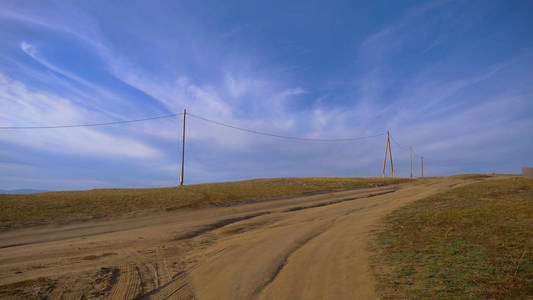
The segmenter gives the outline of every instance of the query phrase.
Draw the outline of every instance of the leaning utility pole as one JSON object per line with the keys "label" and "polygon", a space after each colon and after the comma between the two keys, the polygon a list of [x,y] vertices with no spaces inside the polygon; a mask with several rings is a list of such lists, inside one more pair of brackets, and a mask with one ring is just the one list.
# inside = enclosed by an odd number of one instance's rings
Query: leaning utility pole
{"label": "leaning utility pole", "polygon": [[385,176],[386,166],[387,154],[391,155],[390,156],[391,169],[392,173],[392,177],[395,177],[392,155],[390,139],[390,134],[388,130],[387,132],[387,136],[386,149],[382,174],[383,179]]}
{"label": "leaning utility pole", "polygon": [[384,163],[382,173],[382,178],[386,177],[385,176],[386,166],[386,161],[388,152],[389,144],[389,131],[387,131],[387,135],[386,148],[384,160]]}
{"label": "leaning utility pole", "polygon": [[390,159],[392,175],[393,179],[395,176],[394,167],[393,163],[392,152],[391,147],[390,136],[388,133],[388,137],[389,149]]}
{"label": "leaning utility pole", "polygon": [[183,125],[182,144],[182,150],[181,165],[180,182],[180,186],[183,186],[184,176],[184,161],[185,143],[185,136],[186,118],[186,109],[184,109],[183,118]]}
{"label": "leaning utility pole", "polygon": [[413,154],[412,156],[413,151],[412,150],[412,146],[410,146],[410,178],[413,178],[413,169],[412,171],[413,167],[412,158]]}
{"label": "leaning utility pole", "polygon": [[421,157],[421,177],[424,177],[424,165],[423,161],[424,157]]}

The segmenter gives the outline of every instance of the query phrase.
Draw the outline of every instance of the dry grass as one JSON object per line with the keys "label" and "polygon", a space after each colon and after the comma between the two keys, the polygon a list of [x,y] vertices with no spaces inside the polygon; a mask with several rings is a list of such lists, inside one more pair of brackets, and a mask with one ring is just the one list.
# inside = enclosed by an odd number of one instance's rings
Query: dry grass
{"label": "dry grass", "polygon": [[261,179],[232,182],[192,185],[180,187],[147,189],[104,189],[85,191],[73,191],[20,195],[0,195],[0,229],[56,222],[67,222],[114,216],[145,211],[160,211],[211,205],[226,205],[239,202],[264,199],[349,188],[358,188],[392,184],[403,182],[408,179],[372,178],[280,178],[278,179]]}
{"label": "dry grass", "polygon": [[[428,177],[418,178],[421,179],[445,179],[443,178],[452,179],[475,180],[491,178],[492,177],[500,177],[505,176],[507,175],[497,174],[499,175],[493,174],[459,174],[461,175],[457,175],[442,177]],[[510,175],[513,176],[515,175]]]}
{"label": "dry grass", "polygon": [[511,178],[499,180],[489,180],[464,186],[414,203],[398,210],[386,217],[373,245],[377,253],[373,259],[374,269],[378,279],[378,293],[386,299],[533,299],[533,180],[522,178]]}

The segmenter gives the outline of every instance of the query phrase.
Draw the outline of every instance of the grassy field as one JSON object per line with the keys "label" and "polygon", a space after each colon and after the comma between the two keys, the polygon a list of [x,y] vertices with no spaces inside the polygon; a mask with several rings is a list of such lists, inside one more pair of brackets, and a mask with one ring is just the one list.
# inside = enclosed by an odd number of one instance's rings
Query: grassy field
{"label": "grassy field", "polygon": [[533,179],[517,178],[490,180],[455,188],[450,191],[418,201],[394,212],[386,217],[372,245],[375,255],[373,259],[373,269],[378,279],[377,292],[385,299],[533,299]]}
{"label": "grassy field", "polygon": [[279,178],[277,179],[261,179],[232,182],[192,185],[180,187],[147,189],[104,189],[84,191],[72,191],[19,195],[0,195],[0,229],[58,222],[62,223],[72,221],[106,217],[146,211],[160,211],[211,205],[225,205],[233,203],[332,190],[351,188],[359,188],[401,183],[408,179],[372,178]]}

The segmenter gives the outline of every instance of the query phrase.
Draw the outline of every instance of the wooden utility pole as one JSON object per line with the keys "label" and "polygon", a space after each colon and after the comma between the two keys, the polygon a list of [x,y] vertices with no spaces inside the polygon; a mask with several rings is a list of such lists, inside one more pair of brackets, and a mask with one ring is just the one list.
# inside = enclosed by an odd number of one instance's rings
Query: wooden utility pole
{"label": "wooden utility pole", "polygon": [[412,158],[413,155],[412,146],[410,146],[410,178],[413,178],[413,169],[412,171],[413,167]]}
{"label": "wooden utility pole", "polygon": [[382,178],[386,177],[385,176],[386,166],[386,161],[388,152],[389,144],[389,133],[387,130],[387,135],[386,148],[384,160],[384,163],[382,173]]}
{"label": "wooden utility pole", "polygon": [[391,168],[392,173],[392,177],[395,177],[392,155],[390,139],[390,134],[388,130],[387,133],[387,138],[385,155],[384,159],[384,163],[382,172],[382,176],[384,179],[385,175],[386,167],[387,154],[389,154],[390,158]]}
{"label": "wooden utility pole", "polygon": [[180,182],[180,186],[183,186],[184,176],[184,161],[185,143],[185,138],[186,120],[186,109],[184,109],[183,118],[183,124],[182,143],[182,148],[181,165]]}
{"label": "wooden utility pole", "polygon": [[392,152],[391,148],[390,137],[389,132],[388,134],[388,138],[389,150],[390,160],[391,166],[392,176],[394,179],[395,175],[393,161]]}
{"label": "wooden utility pole", "polygon": [[421,157],[421,177],[424,177],[424,165],[423,161],[424,157]]}

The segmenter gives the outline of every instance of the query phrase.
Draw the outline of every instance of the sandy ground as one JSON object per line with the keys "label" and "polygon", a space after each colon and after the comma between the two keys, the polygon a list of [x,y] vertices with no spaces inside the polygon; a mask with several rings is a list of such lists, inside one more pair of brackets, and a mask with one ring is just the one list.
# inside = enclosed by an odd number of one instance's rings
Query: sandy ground
{"label": "sandy ground", "polygon": [[369,268],[367,244],[370,232],[382,216],[403,205],[468,181],[455,179],[419,181],[393,186],[351,190],[221,207],[179,211],[139,217],[100,221],[64,226],[48,226],[9,231],[0,234],[0,287],[10,284],[13,288],[9,298],[46,297],[52,299],[109,298],[114,299],[152,298],[161,299],[375,299],[374,284]]}

